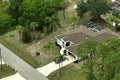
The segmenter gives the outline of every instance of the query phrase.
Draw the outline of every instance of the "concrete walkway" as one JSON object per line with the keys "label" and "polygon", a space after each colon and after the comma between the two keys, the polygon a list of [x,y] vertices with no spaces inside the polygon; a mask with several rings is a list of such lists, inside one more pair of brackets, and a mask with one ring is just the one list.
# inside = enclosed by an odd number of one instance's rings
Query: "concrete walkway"
{"label": "concrete walkway", "polygon": [[[48,80],[45,76],[36,70],[27,63],[20,58],[8,49],[1,44],[0,43],[1,52],[3,60],[17,71],[21,76],[27,80]],[[11,80],[18,80],[14,78],[14,79]]]}

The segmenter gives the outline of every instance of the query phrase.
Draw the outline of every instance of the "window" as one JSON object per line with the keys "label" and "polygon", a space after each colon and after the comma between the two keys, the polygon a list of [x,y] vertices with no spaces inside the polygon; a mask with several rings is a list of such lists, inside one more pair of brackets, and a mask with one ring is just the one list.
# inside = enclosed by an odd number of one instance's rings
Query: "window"
{"label": "window", "polygon": [[68,42],[67,41],[66,46],[69,46],[70,44],[70,42]]}

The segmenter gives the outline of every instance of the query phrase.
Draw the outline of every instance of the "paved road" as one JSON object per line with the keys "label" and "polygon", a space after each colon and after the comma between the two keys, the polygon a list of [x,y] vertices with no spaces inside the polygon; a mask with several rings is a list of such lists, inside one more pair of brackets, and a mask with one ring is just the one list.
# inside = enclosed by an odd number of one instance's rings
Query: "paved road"
{"label": "paved road", "polygon": [[59,64],[61,65],[54,63],[56,62],[52,62],[44,66],[37,69],[37,70],[45,76],[47,76],[51,73],[59,69],[60,66],[60,68],[65,66],[77,60],[74,59],[76,58],[71,57],[73,56],[67,55],[69,56],[65,56],[70,60],[66,60],[61,63]]}
{"label": "paved road", "polygon": [[11,66],[19,72],[17,73],[21,73],[19,74],[27,80],[48,80],[45,76],[36,70],[24,61],[16,55],[1,44],[0,45],[1,51],[3,60]]}

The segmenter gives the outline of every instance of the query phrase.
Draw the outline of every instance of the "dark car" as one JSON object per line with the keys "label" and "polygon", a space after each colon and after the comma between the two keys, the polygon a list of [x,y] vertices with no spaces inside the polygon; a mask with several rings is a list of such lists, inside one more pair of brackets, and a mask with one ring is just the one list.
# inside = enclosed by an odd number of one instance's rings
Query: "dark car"
{"label": "dark car", "polygon": [[65,61],[66,58],[61,56],[62,57],[59,57],[55,59],[55,63],[58,64],[64,61]]}
{"label": "dark car", "polygon": [[98,32],[103,29],[103,27],[94,22],[90,21],[83,24],[85,26],[94,32]]}

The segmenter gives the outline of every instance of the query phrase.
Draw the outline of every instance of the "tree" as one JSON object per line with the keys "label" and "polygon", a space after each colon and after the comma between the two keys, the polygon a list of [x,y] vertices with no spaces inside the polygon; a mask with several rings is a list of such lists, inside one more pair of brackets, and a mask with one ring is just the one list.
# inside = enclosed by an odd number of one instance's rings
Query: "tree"
{"label": "tree", "polygon": [[0,15],[0,35],[4,33],[14,29],[14,27],[13,27],[15,23],[15,20],[11,18],[11,16],[7,14],[3,13],[1,14]]}
{"label": "tree", "polygon": [[[86,4],[84,1],[84,0],[81,1],[83,2],[79,2],[78,5],[77,12],[80,17],[82,17],[84,13],[89,12],[93,17],[98,19],[99,17],[100,19],[100,15],[105,14],[107,11],[108,13],[109,8],[107,2],[107,0],[87,0]],[[96,4],[97,4],[97,5],[96,6]]]}
{"label": "tree", "polygon": [[87,75],[86,80],[96,80],[96,78],[94,72],[94,68],[96,60],[97,59],[96,56],[98,52],[97,53],[98,49],[98,46],[101,45],[97,42],[91,41],[84,43],[79,46],[78,49],[77,54],[78,52],[78,54],[81,59],[87,59],[86,62],[85,62],[83,67],[86,68],[84,70],[86,74]]}
{"label": "tree", "polygon": [[51,4],[52,2],[52,7],[55,8],[56,11],[62,10],[63,12],[63,17],[65,20],[65,9],[66,9],[68,5],[66,1],[64,0],[50,0]]}
{"label": "tree", "polygon": [[49,61],[50,63],[51,58],[50,60],[50,56],[51,52],[52,44],[53,43],[49,42],[44,46],[45,51],[49,51],[46,53],[48,53]]}
{"label": "tree", "polygon": [[25,43],[31,42],[32,40],[31,34],[29,28],[27,27],[25,27],[22,34],[22,41]]}
{"label": "tree", "polygon": [[36,22],[31,22],[30,24],[30,28],[34,33],[35,28],[39,26]]}
{"label": "tree", "polygon": [[18,22],[18,18],[21,16],[22,12],[21,8],[21,4],[23,0],[9,0],[10,4],[8,9],[8,13],[15,19],[16,19],[16,25]]}
{"label": "tree", "polygon": [[[56,0],[24,0],[22,3],[21,7],[23,12],[22,11],[22,15],[18,18],[19,24],[21,24],[25,26],[31,23],[31,22],[35,22],[40,26],[36,29],[38,29],[44,32],[45,31],[47,33],[51,31],[53,27],[50,26],[53,25],[53,21],[52,21],[54,14],[55,16],[56,21],[57,23],[59,19],[58,16],[58,12],[60,9],[58,8],[61,8],[62,11],[62,5],[56,5],[59,4],[59,3],[55,2]],[[60,2],[58,1],[63,2],[60,0],[57,1]],[[55,3],[53,3],[54,1]]]}
{"label": "tree", "polygon": [[35,28],[39,26],[36,22],[32,22],[31,21],[30,26],[31,31],[32,29],[33,35],[32,37],[36,36],[35,35]]}
{"label": "tree", "polygon": [[61,27],[59,18],[58,17],[56,13],[55,15],[53,15],[50,19],[50,26],[52,30],[53,33],[58,27]]}
{"label": "tree", "polygon": [[87,11],[87,5],[83,0],[76,6],[78,6],[76,10],[78,15],[78,16],[83,17],[83,16]]}
{"label": "tree", "polygon": [[120,80],[120,73],[116,73],[118,74],[115,74],[115,77],[111,80]]}
{"label": "tree", "polygon": [[100,44],[95,42],[89,42],[81,44],[78,48],[78,55],[82,58],[84,58],[88,53],[94,55],[94,56],[87,57],[86,60],[85,60],[82,68],[84,73],[86,73],[87,77],[86,75],[86,79],[91,80],[119,80],[120,76],[119,77],[120,69],[120,57],[119,59],[120,53],[120,39],[116,38],[109,38],[109,40],[108,38],[104,44]]}
{"label": "tree", "polygon": [[23,27],[21,25],[17,25],[16,28],[19,34],[19,39],[23,38],[22,37],[22,35]]}

